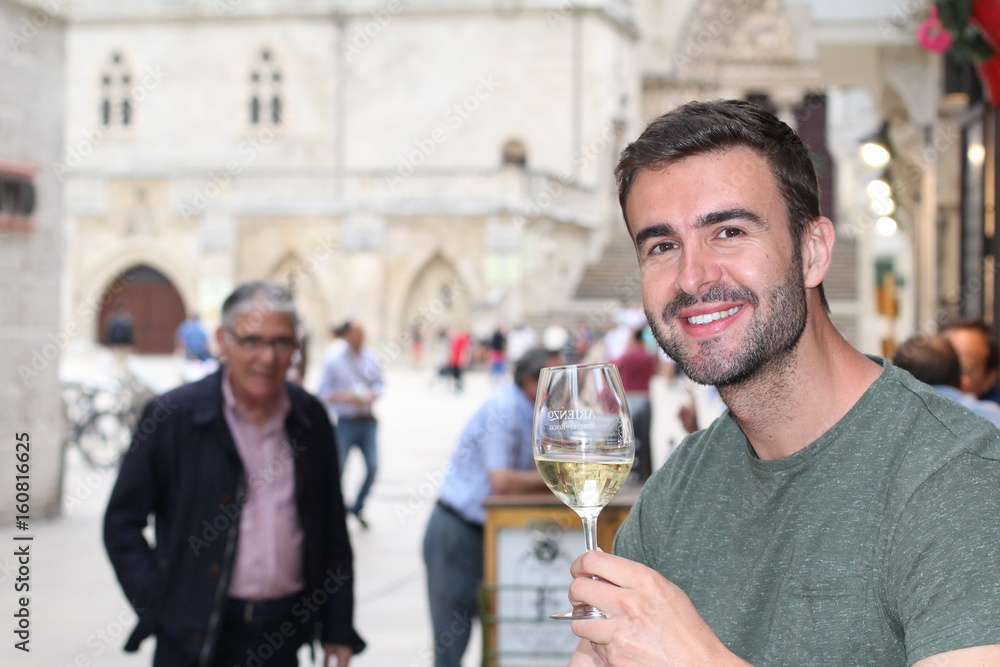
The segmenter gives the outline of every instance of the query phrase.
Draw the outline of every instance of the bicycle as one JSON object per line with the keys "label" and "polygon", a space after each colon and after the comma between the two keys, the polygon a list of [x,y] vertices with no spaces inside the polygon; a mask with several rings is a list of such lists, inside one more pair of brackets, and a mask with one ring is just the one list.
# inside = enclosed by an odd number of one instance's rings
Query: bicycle
{"label": "bicycle", "polygon": [[98,469],[110,469],[116,467],[131,444],[132,434],[138,423],[142,408],[153,395],[151,389],[132,375],[128,375],[124,379],[99,382],[63,382],[61,389],[67,424],[64,447],[76,446],[89,464]]}

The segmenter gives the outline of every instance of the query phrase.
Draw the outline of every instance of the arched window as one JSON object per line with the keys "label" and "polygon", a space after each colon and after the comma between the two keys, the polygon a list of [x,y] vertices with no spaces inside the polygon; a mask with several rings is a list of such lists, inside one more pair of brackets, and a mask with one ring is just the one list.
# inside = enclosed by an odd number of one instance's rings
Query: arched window
{"label": "arched window", "polygon": [[127,127],[131,125],[133,120],[133,112],[131,95],[132,77],[130,70],[120,52],[113,52],[110,57],[101,75],[101,106],[100,111],[101,125],[105,127]]}
{"label": "arched window", "polygon": [[8,230],[29,231],[34,229],[34,223],[31,217],[35,210],[36,202],[36,192],[34,182],[35,168],[27,165],[0,160],[0,230]]}
{"label": "arched window", "polygon": [[282,77],[281,73],[274,62],[272,53],[266,48],[260,52],[255,65],[250,74],[250,123],[254,125],[276,125],[282,123],[283,109],[281,93]]}
{"label": "arched window", "polygon": [[503,146],[502,157],[502,165],[511,165],[523,168],[526,166],[527,160],[526,150],[523,144],[517,140],[510,140]]}

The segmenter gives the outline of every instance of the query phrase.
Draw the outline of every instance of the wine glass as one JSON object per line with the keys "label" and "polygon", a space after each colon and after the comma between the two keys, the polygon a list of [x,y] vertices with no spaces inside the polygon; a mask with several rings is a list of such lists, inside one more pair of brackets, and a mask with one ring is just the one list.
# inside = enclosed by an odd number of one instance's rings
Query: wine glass
{"label": "wine glass", "polygon": [[[533,451],[535,462],[545,482],[557,497],[579,515],[583,524],[587,550],[595,550],[597,518],[602,509],[615,495],[626,479],[631,469],[634,455],[634,440],[631,419],[617,366],[610,363],[545,367],[540,374],[535,403],[533,425]],[[552,619],[567,620],[607,618],[604,613],[591,605],[578,605],[572,610],[551,615]]]}

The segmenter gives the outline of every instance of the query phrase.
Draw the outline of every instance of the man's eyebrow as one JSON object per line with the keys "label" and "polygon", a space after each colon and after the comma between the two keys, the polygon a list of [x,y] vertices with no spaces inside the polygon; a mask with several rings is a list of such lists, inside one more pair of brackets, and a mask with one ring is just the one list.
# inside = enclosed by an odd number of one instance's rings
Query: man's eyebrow
{"label": "man's eyebrow", "polygon": [[634,242],[637,248],[642,246],[645,242],[651,238],[667,236],[675,234],[675,228],[668,224],[656,224],[645,228],[638,232],[635,237]]}
{"label": "man's eyebrow", "polygon": [[765,227],[766,225],[762,217],[755,213],[742,207],[735,207],[711,212],[699,217],[696,223],[696,228],[701,228],[711,226],[716,224],[738,219],[747,221],[758,227]]}

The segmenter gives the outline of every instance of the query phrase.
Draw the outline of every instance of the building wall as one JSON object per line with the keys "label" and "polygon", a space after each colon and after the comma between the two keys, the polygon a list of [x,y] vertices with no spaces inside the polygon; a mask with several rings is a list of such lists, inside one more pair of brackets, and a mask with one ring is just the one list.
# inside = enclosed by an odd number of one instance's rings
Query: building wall
{"label": "building wall", "polygon": [[[0,417],[0,469],[4,482],[0,486],[0,523],[12,522],[24,498],[16,494],[26,492],[31,518],[35,519],[56,514],[59,508],[63,426],[56,416],[62,413],[58,382],[58,362],[69,332],[60,326],[59,311],[62,246],[62,188],[50,165],[60,157],[63,119],[63,25],[55,18],[7,0],[0,0],[0,34],[5,35],[0,57],[0,174],[21,173],[35,186],[35,208],[29,216],[10,217],[0,210],[0,293]],[[15,489],[15,476],[25,471],[14,467],[28,456],[28,488]]]}
{"label": "building wall", "polygon": [[[913,45],[912,16],[897,20],[893,4],[880,0],[861,12],[831,11],[821,3],[742,0],[699,2],[526,0],[522,2],[438,0],[422,3],[193,0],[185,3],[148,0],[123,6],[108,0],[91,0],[74,5],[69,40],[70,79],[66,166],[69,283],[74,287],[64,316],[71,317],[107,290],[116,273],[143,262],[169,276],[187,305],[211,321],[222,298],[238,280],[267,277],[294,283],[313,339],[321,345],[327,325],[351,316],[366,322],[373,340],[392,346],[405,338],[411,317],[433,315],[432,327],[456,325],[487,331],[498,321],[512,322],[566,309],[588,264],[606,261],[601,252],[620,223],[611,175],[618,151],[648,120],[689,99],[766,95],[786,121],[806,94],[825,92],[831,101],[860,88],[874,101],[884,98],[885,67],[843,67],[841,51],[875,64],[892,45]],[[855,298],[832,304],[854,343],[866,351],[879,352],[869,280],[874,261],[870,239],[858,237],[844,263],[864,273]],[[99,127],[99,79],[117,50],[134,74],[135,123],[124,132]],[[285,122],[272,129],[248,123],[250,73],[266,47],[280,76]],[[857,135],[871,131],[849,119],[834,129],[844,144],[829,146],[838,163],[838,225],[853,225],[859,187],[852,164]],[[502,164],[502,151],[512,141],[525,149],[525,168]],[[903,58],[925,74],[927,67],[906,51]],[[93,337],[95,326],[79,327]]]}
{"label": "building wall", "polygon": [[[623,126],[633,125],[639,98],[639,74],[634,65],[634,29],[596,4],[569,8],[558,2],[529,3],[518,11],[436,2],[379,14],[364,4],[318,14],[298,13],[279,3],[259,3],[224,15],[178,11],[147,1],[148,12],[121,10],[109,21],[96,10],[80,13],[70,28],[68,144],[88,143],[67,169],[69,243],[67,265],[74,289],[64,317],[75,318],[81,302],[100,297],[117,273],[136,263],[148,264],[171,278],[187,305],[212,322],[222,297],[238,281],[264,277],[294,284],[312,340],[320,347],[328,325],[350,316],[366,323],[373,343],[390,345],[406,336],[412,316],[424,314],[432,327],[462,326],[486,333],[499,319],[509,323],[569,298],[586,262],[596,260],[604,228],[618,224],[610,177]],[[100,127],[100,80],[116,52],[131,70],[135,84],[134,123],[123,131]],[[281,78],[284,122],[272,128],[249,124],[250,73],[265,48]],[[527,153],[525,167],[505,165],[501,156],[508,142],[518,142]],[[80,326],[93,337],[93,323]]]}

